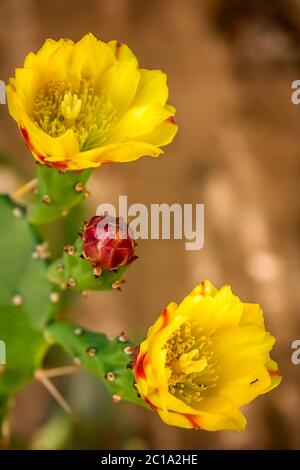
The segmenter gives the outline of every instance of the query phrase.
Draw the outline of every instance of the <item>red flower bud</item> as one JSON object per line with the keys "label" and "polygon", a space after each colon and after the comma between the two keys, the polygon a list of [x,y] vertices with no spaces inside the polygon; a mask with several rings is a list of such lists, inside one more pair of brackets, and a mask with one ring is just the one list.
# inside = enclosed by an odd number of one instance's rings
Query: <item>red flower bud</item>
{"label": "red flower bud", "polygon": [[109,216],[94,216],[85,227],[83,234],[83,256],[90,260],[96,272],[100,274],[102,269],[112,270],[131,263],[135,258],[134,254],[135,248],[135,244],[130,236],[128,227],[122,218]]}

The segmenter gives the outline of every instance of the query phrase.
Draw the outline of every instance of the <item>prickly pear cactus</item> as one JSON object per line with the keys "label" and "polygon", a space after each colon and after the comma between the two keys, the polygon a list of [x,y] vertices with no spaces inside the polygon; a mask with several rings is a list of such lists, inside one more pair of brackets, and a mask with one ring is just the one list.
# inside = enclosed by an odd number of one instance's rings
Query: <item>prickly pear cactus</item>
{"label": "prickly pear cactus", "polygon": [[31,223],[36,224],[43,224],[51,222],[62,217],[67,216],[70,209],[81,203],[88,194],[85,186],[93,170],[86,170],[79,172],[69,172],[63,173],[43,165],[39,165],[37,173],[37,186],[33,196],[33,200],[28,209],[28,217]]}
{"label": "prickly pear cactus", "polygon": [[100,276],[95,275],[92,268],[89,260],[83,258],[82,241],[79,237],[73,245],[66,246],[64,252],[63,257],[57,260],[49,266],[48,277],[53,283],[63,287],[66,286],[78,291],[109,290],[117,288],[120,280],[127,268],[127,266],[123,266],[115,270],[103,270]]}
{"label": "prickly pear cactus", "polygon": [[[164,152],[160,148],[171,142],[178,130],[174,120],[175,108],[167,103],[168,90],[165,73],[140,69],[136,58],[129,47],[116,41],[102,42],[89,33],[77,43],[64,39],[57,41],[48,39],[37,53],[31,52],[6,86],[8,109],[37,165],[37,176],[14,191],[12,198],[0,195],[0,340],[6,344],[6,365],[0,365],[0,424],[7,415],[13,396],[27,382],[34,379],[40,380],[66,411],[70,411],[67,403],[50,381],[59,368],[59,364],[51,371],[43,371],[43,362],[49,348],[56,343],[62,346],[78,364],[97,376],[104,382],[116,401],[121,399],[145,406],[136,392],[132,370],[126,366],[132,361],[133,347],[123,336],[110,341],[104,334],[84,330],[69,323],[59,322],[65,293],[70,289],[79,293],[86,291],[119,290],[125,271],[136,258],[134,237],[121,217],[107,217],[103,214],[93,214],[75,243],[62,249],[57,259],[51,259],[47,243],[40,239],[38,230],[50,234],[47,228],[39,227],[65,217],[88,196],[87,183],[94,169],[104,164],[116,162],[131,162],[145,155],[155,157]],[[66,366],[69,372],[75,370],[72,366]],[[69,242],[74,243],[76,233]],[[13,201],[23,202],[21,206]]]}
{"label": "prickly pear cactus", "polygon": [[0,198],[0,213],[1,227],[0,238],[1,242],[0,259],[0,338],[6,343],[6,365],[0,379],[0,419],[5,415],[11,396],[26,382],[32,379],[34,369],[40,366],[48,346],[44,338],[43,329],[48,322],[52,319],[59,305],[59,295],[56,289],[49,281],[47,277],[48,264],[47,260],[48,252],[47,245],[40,240],[34,228],[27,222],[25,210],[3,194]]}
{"label": "prickly pear cactus", "polygon": [[[91,261],[83,257],[82,238],[78,238],[74,246],[68,245],[63,251],[62,257],[57,260],[51,260],[48,244],[40,239],[34,224],[41,224],[62,216],[62,210],[77,204],[83,199],[82,192],[74,191],[75,179],[78,185],[78,174],[61,175],[52,169],[52,173],[39,168],[39,192],[32,204],[28,205],[26,209],[5,195],[0,196],[0,216],[1,222],[0,243],[1,247],[0,256],[0,339],[6,343],[6,364],[0,371],[0,425],[8,413],[10,404],[16,392],[26,383],[34,379],[36,369],[42,368],[44,357],[50,347],[56,343],[62,346],[76,362],[103,380],[112,394],[115,402],[121,399],[143,405],[134,388],[132,371],[127,367],[133,353],[133,347],[123,336],[111,341],[103,334],[86,331],[71,324],[55,321],[61,305],[61,298],[67,286],[81,292],[89,290],[110,290],[119,288],[120,280],[128,266],[121,266],[113,270],[104,269],[96,275]],[[47,190],[52,201],[45,205],[39,198]],[[82,174],[80,184],[87,180],[88,174]],[[61,196],[66,191],[67,195],[66,200]],[[60,187],[68,182],[67,187]]]}
{"label": "prickly pear cactus", "polygon": [[134,350],[133,346],[123,334],[113,340],[109,340],[106,335],[90,331],[70,323],[64,322],[57,322],[46,328],[46,336],[48,341],[56,343],[62,346],[73,359],[74,363],[82,365],[90,372],[98,377],[103,379],[108,389],[112,394],[114,403],[123,400],[140,405],[146,405],[139,397],[133,383],[133,375],[130,367],[132,361]]}

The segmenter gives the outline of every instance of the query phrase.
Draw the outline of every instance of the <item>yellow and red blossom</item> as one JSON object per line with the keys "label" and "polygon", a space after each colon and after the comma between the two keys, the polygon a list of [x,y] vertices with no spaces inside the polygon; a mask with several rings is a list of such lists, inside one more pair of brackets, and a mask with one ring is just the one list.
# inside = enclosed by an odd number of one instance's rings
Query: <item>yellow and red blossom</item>
{"label": "yellow and red blossom", "polygon": [[258,304],[242,303],[237,296],[233,295],[229,286],[225,286],[218,290],[208,281],[203,281],[178,305],[173,302],[167,306],[149,331],[147,337],[136,350],[133,369],[137,388],[142,398],[153,410],[157,412],[165,423],[175,426],[213,431],[225,429],[245,430],[246,420],[239,408],[275,387],[281,382],[281,375],[276,364],[269,356],[275,340],[265,329],[263,313]]}
{"label": "yellow and red blossom", "polygon": [[167,104],[168,94],[166,75],[158,70],[149,70],[140,68],[137,59],[127,45],[114,41],[106,43],[98,40],[91,34],[87,34],[77,44],[68,39],[53,40],[48,38],[42,47],[36,54],[31,52],[26,58],[23,67],[16,69],[15,77],[10,79],[7,88],[7,98],[10,114],[17,123],[28,147],[34,157],[38,162],[57,168],[62,171],[83,169],[97,167],[104,163],[133,161],[145,155],[156,157],[162,153],[161,147],[171,142],[177,131],[174,121],[175,108]]}

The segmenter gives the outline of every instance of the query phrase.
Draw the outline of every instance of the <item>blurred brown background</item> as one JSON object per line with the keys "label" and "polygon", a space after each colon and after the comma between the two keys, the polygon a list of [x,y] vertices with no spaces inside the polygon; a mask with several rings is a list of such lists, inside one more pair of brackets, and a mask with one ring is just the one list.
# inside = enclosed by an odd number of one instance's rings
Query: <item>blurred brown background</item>
{"label": "blurred brown background", "polygon": [[[117,203],[119,194],[128,194],[129,203],[205,203],[205,248],[200,251],[185,251],[183,241],[140,241],[138,248],[139,259],[128,272],[122,293],[95,293],[73,305],[71,314],[86,327],[102,330],[114,335],[124,329],[132,338],[140,338],[165,305],[172,300],[179,301],[200,279],[209,278],[218,286],[228,283],[243,300],[262,303],[268,328],[278,339],[273,355],[280,365],[285,380],[279,388],[245,408],[249,426],[244,433],[227,432],[211,433],[187,431],[165,426],[153,413],[125,404],[114,406],[98,381],[82,374],[56,382],[80,417],[73,425],[38,383],[28,387],[18,398],[13,420],[13,446],[31,448],[156,448],[183,449],[250,448],[300,448],[300,368],[291,363],[291,342],[300,337],[299,239],[300,235],[299,202],[300,139],[299,135],[300,107],[291,103],[291,82],[300,78],[300,1],[296,0],[151,0],[47,0],[0,0],[0,78],[6,81],[30,50],[37,50],[47,37],[69,37],[76,41],[89,31],[104,40],[116,39],[128,43],[138,57],[142,66],[165,70],[169,76],[170,102],[176,106],[180,132],[160,159],[144,158],[135,163],[104,166],[96,171],[90,183],[92,194],[88,208],[90,216],[101,201]],[[34,175],[35,167],[5,106],[0,106],[0,152],[2,157],[0,191],[9,191]]]}

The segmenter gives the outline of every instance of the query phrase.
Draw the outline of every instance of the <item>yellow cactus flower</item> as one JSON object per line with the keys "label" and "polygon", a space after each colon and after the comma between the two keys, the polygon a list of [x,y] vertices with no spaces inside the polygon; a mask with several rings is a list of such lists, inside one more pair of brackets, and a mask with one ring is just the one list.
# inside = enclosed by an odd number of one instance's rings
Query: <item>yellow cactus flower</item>
{"label": "yellow cactus flower", "polygon": [[127,45],[114,41],[106,43],[98,40],[91,34],[87,34],[77,44],[68,39],[53,40],[48,38],[37,54],[31,53],[25,59],[24,67],[16,69],[15,77],[11,78],[7,86],[7,99],[10,114],[17,123],[32,154],[39,162],[63,170],[78,170],[99,166],[104,163],[133,161],[145,155],[155,157],[163,153],[160,147],[169,144],[177,132],[177,127],[174,122],[175,108],[167,104],[168,94],[166,75],[158,70],[140,69],[136,58]]}
{"label": "yellow cactus flower", "polygon": [[136,350],[133,369],[137,388],[140,395],[160,416],[165,423],[180,427],[214,431],[228,429],[241,431],[245,429],[246,420],[239,408],[275,387],[281,382],[281,376],[276,363],[271,359],[269,354],[276,340],[265,330],[263,313],[259,305],[241,302],[232,292],[229,286],[225,286],[218,290],[208,281],[202,281],[180,304],[170,303],[150,329],[147,337]]}

